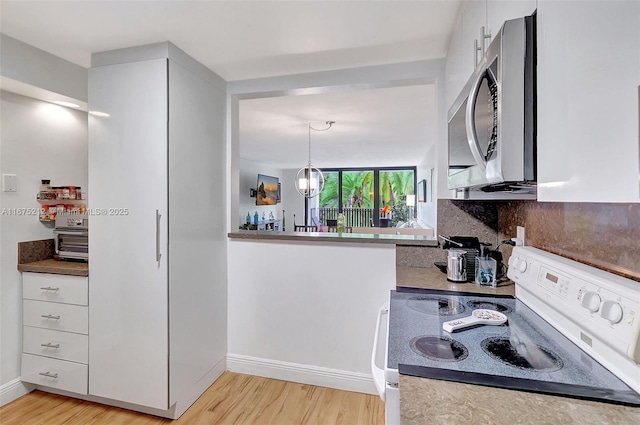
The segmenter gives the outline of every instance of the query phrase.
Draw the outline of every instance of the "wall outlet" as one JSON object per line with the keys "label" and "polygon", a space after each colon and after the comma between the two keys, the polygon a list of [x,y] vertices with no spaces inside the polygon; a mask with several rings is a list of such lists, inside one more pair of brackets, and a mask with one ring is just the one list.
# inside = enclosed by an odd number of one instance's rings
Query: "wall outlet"
{"label": "wall outlet", "polygon": [[522,241],[523,246],[525,242],[525,227],[519,226],[517,226],[517,233],[516,237]]}
{"label": "wall outlet", "polygon": [[17,176],[14,174],[3,174],[2,176],[3,192],[16,192],[17,190]]}

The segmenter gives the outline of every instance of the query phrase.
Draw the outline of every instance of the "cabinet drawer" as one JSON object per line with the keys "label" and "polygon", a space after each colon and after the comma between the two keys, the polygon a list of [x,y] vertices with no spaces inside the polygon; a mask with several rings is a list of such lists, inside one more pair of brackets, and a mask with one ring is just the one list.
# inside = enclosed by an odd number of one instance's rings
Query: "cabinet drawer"
{"label": "cabinet drawer", "polygon": [[22,276],[23,286],[23,299],[39,300],[81,305],[88,305],[88,277],[25,272]]}
{"label": "cabinet drawer", "polygon": [[23,325],[28,326],[78,333],[83,334],[88,334],[88,307],[50,302],[30,300],[23,300]]}
{"label": "cabinet drawer", "polygon": [[87,394],[88,384],[88,366],[84,364],[27,354],[22,354],[21,377],[21,381],[68,391],[80,394]]}
{"label": "cabinet drawer", "polygon": [[74,333],[24,326],[23,329],[23,352],[30,354],[45,356],[54,358],[88,364],[88,336]]}

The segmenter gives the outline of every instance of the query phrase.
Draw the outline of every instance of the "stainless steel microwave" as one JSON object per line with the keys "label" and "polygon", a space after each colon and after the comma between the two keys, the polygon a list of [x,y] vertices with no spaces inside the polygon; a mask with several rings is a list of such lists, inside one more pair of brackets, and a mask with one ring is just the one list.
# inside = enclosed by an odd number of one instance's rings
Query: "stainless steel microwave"
{"label": "stainless steel microwave", "polygon": [[536,51],[535,15],[507,21],[491,43],[470,79],[450,109],[448,115],[448,187],[461,193],[463,198],[530,199],[536,197],[536,103],[535,99],[536,87],[535,69]]}

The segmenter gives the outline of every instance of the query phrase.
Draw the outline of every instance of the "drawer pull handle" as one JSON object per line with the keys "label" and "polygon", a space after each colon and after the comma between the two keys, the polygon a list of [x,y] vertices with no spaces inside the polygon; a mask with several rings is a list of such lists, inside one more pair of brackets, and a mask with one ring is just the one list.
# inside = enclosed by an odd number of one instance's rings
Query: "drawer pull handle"
{"label": "drawer pull handle", "polygon": [[54,379],[58,378],[58,373],[52,374],[48,371],[46,372],[41,372],[38,374],[47,377],[54,378]]}
{"label": "drawer pull handle", "polygon": [[60,288],[58,287],[52,287],[48,286],[50,287],[42,287],[39,289],[46,291],[55,291],[55,292],[59,291]]}
{"label": "drawer pull handle", "polygon": [[58,349],[60,346],[60,344],[57,344],[48,343],[44,344],[41,344],[42,347],[53,348]]}
{"label": "drawer pull handle", "polygon": [[60,318],[59,314],[58,316],[54,316],[50,314],[47,315],[41,315],[42,318],[51,319],[59,320]]}

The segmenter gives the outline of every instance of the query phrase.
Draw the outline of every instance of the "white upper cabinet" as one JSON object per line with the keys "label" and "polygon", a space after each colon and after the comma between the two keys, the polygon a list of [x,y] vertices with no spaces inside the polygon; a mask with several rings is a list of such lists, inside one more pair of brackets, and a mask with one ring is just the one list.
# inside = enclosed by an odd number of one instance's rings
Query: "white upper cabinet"
{"label": "white upper cabinet", "polygon": [[639,162],[640,32],[640,1],[606,2],[570,2],[540,1],[538,5],[538,91],[538,201],[614,202],[636,202],[640,201],[639,186],[640,167]]}
{"label": "white upper cabinet", "polygon": [[506,20],[518,18],[532,14],[536,9],[537,0],[521,0],[517,1],[511,0],[470,0],[465,4],[447,53],[446,69],[447,79],[447,108],[451,105],[470,76],[492,40]]}
{"label": "white upper cabinet", "polygon": [[448,109],[452,104],[469,77],[463,70],[463,59],[465,52],[468,56],[471,50],[464,52],[462,41],[462,22],[459,20],[457,28],[450,43],[447,55],[445,71],[446,77],[446,108]]}
{"label": "white upper cabinet", "polygon": [[476,65],[480,60],[484,51],[483,44],[484,41],[481,36],[483,26],[486,30],[487,15],[486,0],[472,0],[466,3],[462,18],[463,44],[464,57],[463,62],[464,74],[466,74],[465,82],[470,77],[474,70]]}
{"label": "white upper cabinet", "polygon": [[486,3],[486,14],[487,18],[486,29],[486,33],[491,35],[491,39],[487,39],[486,46],[487,46],[500,29],[505,21],[531,15],[536,10],[537,4],[537,0],[488,0]]}

